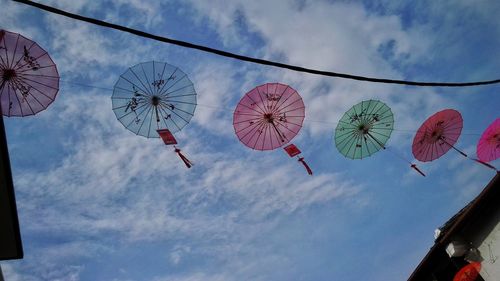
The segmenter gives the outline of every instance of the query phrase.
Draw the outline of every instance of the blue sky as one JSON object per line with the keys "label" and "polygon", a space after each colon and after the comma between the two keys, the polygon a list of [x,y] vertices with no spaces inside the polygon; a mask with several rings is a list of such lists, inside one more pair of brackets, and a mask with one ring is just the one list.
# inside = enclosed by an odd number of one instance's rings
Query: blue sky
{"label": "blue sky", "polygon": [[[332,142],[336,122],[349,107],[365,99],[380,99],[393,109],[396,127],[387,145],[392,151],[412,160],[411,147],[413,134],[428,116],[447,107],[461,111],[465,126],[457,146],[473,156],[479,135],[498,115],[500,85],[458,89],[409,87],[366,83],[310,75],[235,61],[160,43],[52,15],[9,1],[1,0],[0,27],[32,38],[50,53],[61,74],[60,93],[48,110],[29,118],[5,118],[25,253],[24,260],[1,262],[6,280],[172,280],[176,281],[277,280],[405,280],[433,244],[433,231],[478,194],[495,174],[452,151],[434,162],[418,164],[428,177],[421,177],[388,150],[362,160],[349,160],[338,153]],[[43,1],[57,7],[162,35],[243,54],[332,71],[387,78],[429,81],[473,81],[499,78],[500,2],[487,0],[397,1],[160,1],[147,0],[69,1]],[[196,167],[187,170],[174,153],[157,139],[141,138],[124,129],[111,111],[111,90],[117,79],[130,66],[152,60],[167,62],[183,69],[194,83],[199,104],[191,121],[176,137]],[[315,173],[312,178],[280,149],[269,152],[256,152],[239,143],[232,128],[232,110],[244,93],[265,82],[279,82],[291,85],[302,95],[307,110],[303,129],[294,140]],[[76,84],[93,85],[104,89],[80,86]]]}

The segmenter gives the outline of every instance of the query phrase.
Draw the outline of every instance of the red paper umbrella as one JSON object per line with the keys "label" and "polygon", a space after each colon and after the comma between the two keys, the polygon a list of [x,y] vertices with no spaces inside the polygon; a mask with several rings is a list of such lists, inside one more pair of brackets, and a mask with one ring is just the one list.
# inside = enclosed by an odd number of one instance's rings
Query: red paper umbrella
{"label": "red paper umbrella", "polygon": [[263,85],[258,86],[245,94],[238,104],[233,115],[233,124],[236,135],[242,143],[251,148],[257,150],[272,150],[281,147],[289,142],[297,135],[301,128],[305,115],[305,107],[302,99],[298,93],[290,86],[278,83],[268,83]]}
{"label": "red paper umbrella", "polygon": [[415,158],[423,162],[432,161],[442,156],[452,148],[463,156],[483,165],[491,169],[496,170],[495,167],[479,159],[471,158],[465,153],[454,146],[460,136],[463,125],[463,120],[460,113],[458,111],[451,109],[446,109],[436,113],[427,119],[418,130],[414,138],[412,148],[413,154]]}
{"label": "red paper umbrella", "polygon": [[465,266],[458,271],[453,280],[454,281],[474,281],[478,278],[480,270],[481,270],[481,264],[478,262],[474,262]]}
{"label": "red paper umbrella", "polygon": [[498,159],[500,156],[500,118],[497,118],[484,132],[481,137],[478,143],[477,148],[477,155],[479,159],[484,162],[489,162]]}
{"label": "red paper umbrella", "polygon": [[416,159],[423,162],[432,161],[440,157],[452,148],[455,149],[465,156],[465,154],[457,149],[453,146],[460,136],[463,125],[463,121],[461,115],[458,111],[451,109],[446,109],[436,113],[427,119],[418,130],[413,140],[412,151]]}
{"label": "red paper umbrella", "polygon": [[36,43],[16,33],[0,30],[0,86],[1,108],[3,115],[8,116],[24,116],[33,115],[47,108],[54,100],[58,92],[59,86],[59,75],[55,64],[50,57],[47,52]]}

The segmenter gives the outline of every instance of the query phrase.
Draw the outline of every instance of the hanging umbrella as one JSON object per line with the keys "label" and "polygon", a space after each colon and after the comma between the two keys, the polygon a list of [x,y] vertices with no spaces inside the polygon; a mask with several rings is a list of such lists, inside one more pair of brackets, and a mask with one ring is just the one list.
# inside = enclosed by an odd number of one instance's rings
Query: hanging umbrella
{"label": "hanging umbrella", "polygon": [[493,122],[488,127],[483,133],[478,143],[477,148],[477,155],[479,159],[484,162],[489,162],[498,159],[500,156],[500,118],[498,118]]}
{"label": "hanging umbrella", "polygon": [[[179,131],[192,119],[196,106],[196,92],[192,82],[182,70],[167,63],[151,61],[135,65],[122,74],[115,85],[112,97],[113,110],[117,118],[123,126],[135,134],[150,138],[157,138],[167,131],[171,135]],[[176,151],[184,162],[188,165],[177,147]]]}
{"label": "hanging umbrella", "polygon": [[295,89],[287,85],[278,83],[268,83],[256,87],[244,95],[238,104],[233,115],[233,124],[235,132],[238,138],[243,144],[252,149],[264,151],[278,148],[288,143],[297,135],[301,128],[305,115],[305,107],[302,99]]}
{"label": "hanging umbrella", "polygon": [[[386,149],[386,143],[390,137],[394,126],[394,118],[391,109],[383,102],[376,100],[365,100],[355,105],[351,108],[341,117],[335,130],[335,144],[339,152],[346,157],[352,159],[362,159],[370,156],[382,149]],[[422,171],[418,169],[416,165],[405,159],[410,165],[410,167],[414,169],[423,176],[426,176]]]}
{"label": "hanging umbrella", "polygon": [[458,111],[451,109],[446,109],[436,113],[428,118],[421,126],[418,130],[414,138],[412,148],[413,154],[417,160],[424,162],[432,161],[440,157],[445,154],[451,149],[455,150],[463,156],[492,169],[496,170],[496,168],[485,162],[479,159],[470,158],[466,153],[458,149],[455,145],[461,133],[463,126],[463,120],[461,115]]}
{"label": "hanging umbrella", "polygon": [[394,121],[393,115],[391,109],[383,102],[376,100],[366,100],[355,105],[342,116],[335,130],[335,145],[341,154],[348,158],[355,159],[361,159],[372,155],[382,149],[385,149],[385,145],[389,138],[393,129]]}
{"label": "hanging umbrella", "polygon": [[59,75],[55,64],[46,51],[33,41],[19,34],[3,30],[0,30],[0,88],[1,110],[3,115],[8,116],[26,116],[33,115],[45,109],[54,101],[59,89]]}
{"label": "hanging umbrella", "polygon": [[478,279],[479,273],[481,270],[481,263],[479,262],[474,262],[465,266],[459,270],[455,276],[454,275],[453,281],[474,281]]}
{"label": "hanging umbrella", "polygon": [[461,133],[463,125],[463,120],[460,113],[458,111],[451,109],[446,109],[434,114],[425,121],[418,130],[414,138],[412,148],[413,154],[417,160],[424,162],[432,161],[442,156],[452,148],[456,150],[463,155],[466,156],[465,154],[453,146],[457,141]]}

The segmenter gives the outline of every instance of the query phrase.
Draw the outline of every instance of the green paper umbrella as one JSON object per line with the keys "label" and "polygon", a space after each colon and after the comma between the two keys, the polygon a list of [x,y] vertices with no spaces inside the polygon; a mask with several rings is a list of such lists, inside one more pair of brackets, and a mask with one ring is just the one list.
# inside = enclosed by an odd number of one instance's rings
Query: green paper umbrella
{"label": "green paper umbrella", "polygon": [[355,159],[361,159],[372,155],[381,149],[385,149],[385,145],[389,138],[393,129],[394,121],[393,114],[387,105],[377,100],[367,100],[357,104],[350,109],[343,115],[338,124],[335,131],[335,144],[340,153],[348,158]]}

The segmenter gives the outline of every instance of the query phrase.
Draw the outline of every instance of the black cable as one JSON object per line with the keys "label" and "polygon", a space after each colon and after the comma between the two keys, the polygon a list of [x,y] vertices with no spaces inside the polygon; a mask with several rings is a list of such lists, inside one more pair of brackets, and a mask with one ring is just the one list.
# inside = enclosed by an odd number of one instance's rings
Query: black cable
{"label": "black cable", "polygon": [[168,38],[156,35],[139,30],[130,28],[115,24],[75,14],[49,6],[27,0],[13,0],[13,1],[32,6],[48,12],[60,15],[81,21],[91,23],[96,25],[126,32],[142,37],[151,39],[162,42],[202,51],[247,62],[283,68],[295,71],[325,76],[377,83],[396,84],[412,86],[447,87],[461,87],[485,85],[500,83],[500,79],[483,81],[447,83],[445,82],[424,82],[400,80],[389,79],[368,77],[313,69],[277,62],[250,57],[212,48],[183,41]]}

